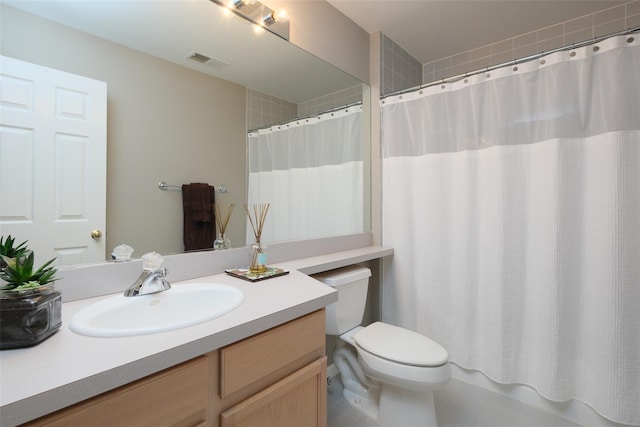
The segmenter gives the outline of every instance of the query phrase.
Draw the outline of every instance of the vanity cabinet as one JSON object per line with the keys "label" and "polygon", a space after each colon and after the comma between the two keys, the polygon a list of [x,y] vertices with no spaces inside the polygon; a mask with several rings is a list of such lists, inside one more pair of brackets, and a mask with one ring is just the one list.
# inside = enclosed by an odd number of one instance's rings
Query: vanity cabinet
{"label": "vanity cabinet", "polygon": [[68,426],[75,425],[110,426],[201,426],[224,427],[259,426],[296,427],[326,426],[325,310],[319,310],[181,364],[31,422],[28,426]]}
{"label": "vanity cabinet", "polygon": [[320,310],[221,349],[218,353],[220,378],[217,384],[219,388],[214,405],[214,412],[221,414],[215,421],[222,427],[259,426],[298,427],[326,426],[326,368],[325,345],[325,310]]}

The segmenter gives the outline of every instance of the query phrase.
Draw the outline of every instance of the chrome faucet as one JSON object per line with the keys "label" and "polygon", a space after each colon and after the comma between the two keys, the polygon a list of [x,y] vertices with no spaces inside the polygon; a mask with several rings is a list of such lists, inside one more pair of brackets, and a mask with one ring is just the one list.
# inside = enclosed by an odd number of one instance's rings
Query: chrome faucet
{"label": "chrome faucet", "polygon": [[160,268],[163,261],[162,256],[154,252],[150,252],[142,256],[143,264],[143,271],[136,281],[123,293],[125,297],[141,296],[142,295],[155,293],[167,290],[171,288],[170,283],[166,280],[167,270],[166,268]]}
{"label": "chrome faucet", "polygon": [[125,297],[139,296],[159,292],[170,289],[171,287],[170,283],[166,280],[167,268],[163,268],[153,271],[144,270],[131,287],[128,288],[124,293]]}

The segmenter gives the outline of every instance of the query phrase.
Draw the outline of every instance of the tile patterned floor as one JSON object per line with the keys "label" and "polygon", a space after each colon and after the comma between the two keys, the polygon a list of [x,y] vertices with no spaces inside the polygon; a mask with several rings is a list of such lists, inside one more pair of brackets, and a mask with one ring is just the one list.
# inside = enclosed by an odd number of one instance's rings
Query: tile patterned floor
{"label": "tile patterned floor", "polygon": [[[580,427],[579,425],[554,415],[523,404],[514,400],[453,378],[443,389],[437,391],[434,398],[439,427]],[[342,398],[341,391],[342,386],[338,376],[332,380],[328,388],[328,427],[377,427],[377,425],[358,413]]]}

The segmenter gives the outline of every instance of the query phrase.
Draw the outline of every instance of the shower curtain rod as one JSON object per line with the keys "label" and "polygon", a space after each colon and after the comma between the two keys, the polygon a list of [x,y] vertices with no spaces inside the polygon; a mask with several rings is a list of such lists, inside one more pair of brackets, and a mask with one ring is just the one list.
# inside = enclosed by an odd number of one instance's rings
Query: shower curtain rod
{"label": "shower curtain rod", "polygon": [[362,105],[362,101],[358,101],[353,103],[329,109],[322,112],[312,114],[305,116],[292,119],[282,122],[277,123],[264,127],[256,128],[247,132],[249,133],[254,132],[263,129],[268,129],[277,126],[281,126],[295,121],[304,120],[314,117],[317,117],[323,114],[329,113],[337,111],[359,105]]}
{"label": "shower curtain rod", "polygon": [[522,63],[540,58],[556,52],[564,51],[591,45],[612,37],[631,34],[640,31],[640,26],[622,31],[598,37],[585,41],[539,53],[522,58],[513,60],[507,62],[466,73],[446,78],[406,89],[383,95],[380,99],[382,100],[388,97],[399,95],[446,83],[452,83],[468,77],[501,68]]}

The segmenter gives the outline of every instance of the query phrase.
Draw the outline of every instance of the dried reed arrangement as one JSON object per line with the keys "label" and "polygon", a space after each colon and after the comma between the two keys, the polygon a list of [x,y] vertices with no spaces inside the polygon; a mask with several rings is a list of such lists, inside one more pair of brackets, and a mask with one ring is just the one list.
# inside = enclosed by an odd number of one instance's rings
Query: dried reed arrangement
{"label": "dried reed arrangement", "polygon": [[232,203],[227,209],[224,216],[221,215],[220,207],[216,204],[212,205],[215,216],[215,221],[218,227],[220,234],[224,235],[230,219],[232,211],[233,211],[235,204]]}
{"label": "dried reed arrangement", "polygon": [[271,203],[264,203],[260,204],[253,204],[253,214],[254,214],[253,218],[246,203],[244,204],[244,208],[247,214],[255,236],[257,242],[259,243],[268,211]]}

